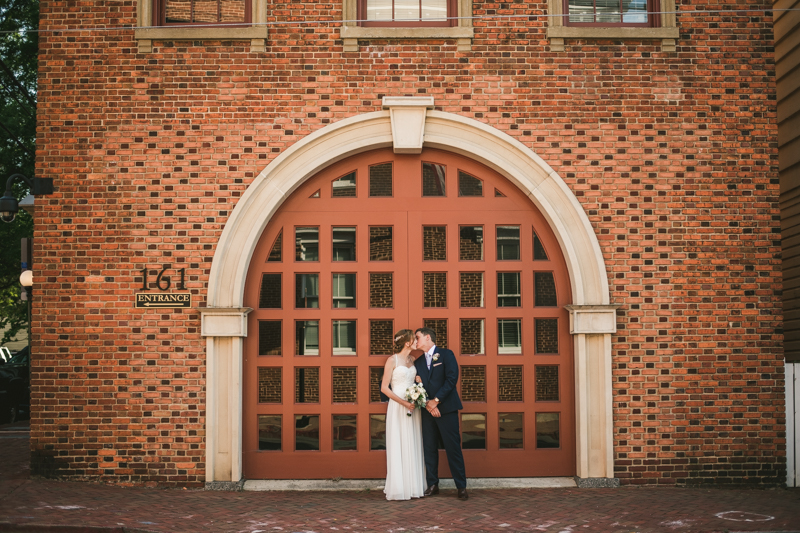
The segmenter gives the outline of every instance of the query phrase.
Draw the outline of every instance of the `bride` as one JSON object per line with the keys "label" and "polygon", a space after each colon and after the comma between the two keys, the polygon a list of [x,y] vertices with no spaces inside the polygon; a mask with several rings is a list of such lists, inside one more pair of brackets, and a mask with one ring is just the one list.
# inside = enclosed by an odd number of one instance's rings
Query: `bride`
{"label": "bride", "polygon": [[[411,351],[417,348],[413,330],[403,329],[394,336],[394,349],[397,353],[387,359],[380,391],[390,398],[386,418],[386,441],[387,475],[384,491],[388,500],[405,500],[422,497],[426,488],[420,412],[411,401],[405,401],[405,390],[415,383],[416,371]],[[412,411],[412,417],[406,414]]]}

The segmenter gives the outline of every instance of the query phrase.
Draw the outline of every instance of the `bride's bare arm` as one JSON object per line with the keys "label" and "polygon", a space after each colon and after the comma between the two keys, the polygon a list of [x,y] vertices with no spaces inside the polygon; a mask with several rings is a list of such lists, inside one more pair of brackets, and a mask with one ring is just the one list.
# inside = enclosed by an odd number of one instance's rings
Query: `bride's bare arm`
{"label": "bride's bare arm", "polygon": [[385,395],[408,409],[413,409],[415,405],[394,393],[389,387],[394,368],[395,368],[394,360],[394,356],[390,356],[387,360],[384,369],[384,373],[381,386],[381,392]]}

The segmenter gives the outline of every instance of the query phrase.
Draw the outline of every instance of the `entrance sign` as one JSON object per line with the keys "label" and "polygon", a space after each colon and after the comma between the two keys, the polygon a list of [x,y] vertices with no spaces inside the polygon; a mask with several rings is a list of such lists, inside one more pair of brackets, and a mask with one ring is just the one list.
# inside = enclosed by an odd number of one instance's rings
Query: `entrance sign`
{"label": "entrance sign", "polygon": [[186,292],[184,293],[136,293],[135,308],[191,308],[191,293]]}

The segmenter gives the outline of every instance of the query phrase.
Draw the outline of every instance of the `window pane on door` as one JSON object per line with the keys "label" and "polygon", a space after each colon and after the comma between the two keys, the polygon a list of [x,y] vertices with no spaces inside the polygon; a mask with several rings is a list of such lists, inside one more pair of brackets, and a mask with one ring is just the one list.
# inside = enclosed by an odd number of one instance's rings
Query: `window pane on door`
{"label": "window pane on door", "polygon": [[459,171],[458,179],[459,187],[459,196],[464,197],[479,197],[483,196],[483,187],[482,189],[483,181],[463,172]]}
{"label": "window pane on door", "polygon": [[559,401],[559,369],[558,365],[535,365],[536,387],[536,401]]}
{"label": "window pane on door", "polygon": [[461,367],[461,374],[460,378],[461,384],[461,392],[460,396],[463,401],[474,402],[486,402],[486,370],[485,366],[465,365]]}
{"label": "window pane on door", "polygon": [[296,321],[295,350],[295,355],[319,355],[319,321],[314,320],[312,321]]}
{"label": "window pane on door", "polygon": [[332,367],[333,389],[333,403],[357,403],[357,378],[356,380],[357,371],[356,367]]}
{"label": "window pane on door", "polygon": [[393,243],[392,238],[394,229],[390,226],[379,226],[375,227],[370,227],[370,240],[369,261],[391,261],[393,256]]}
{"label": "window pane on door", "polygon": [[461,413],[462,449],[486,449],[486,414],[478,413]]}
{"label": "window pane on door", "polygon": [[295,367],[295,403],[319,403],[319,367]]}
{"label": "window pane on door", "polygon": [[536,319],[535,323],[536,353],[553,354],[558,354],[558,319]]}
{"label": "window pane on door", "polygon": [[333,320],[333,355],[356,355],[356,321],[344,320]]}
{"label": "window pane on door", "polygon": [[356,261],[355,249],[356,231],[356,227],[336,227],[332,229],[332,261]]}
{"label": "window pane on door", "polygon": [[533,249],[534,255],[533,260],[548,260],[547,254],[537,234],[536,235],[535,231],[533,235],[534,239]]}
{"label": "window pane on door", "polygon": [[423,299],[423,305],[427,308],[438,308],[447,306],[446,289],[446,280],[447,274],[443,272],[435,273],[423,273],[423,288],[424,292]]}
{"label": "window pane on door", "polygon": [[281,415],[258,415],[258,449],[262,451],[282,451]]}
{"label": "window pane on door", "polygon": [[393,305],[393,273],[389,272],[383,273],[370,273],[370,281],[369,285],[370,293],[370,308],[391,308]]}
{"label": "window pane on door", "polygon": [[332,184],[332,197],[356,197],[356,176],[355,171],[349,174],[333,181]]}
{"label": "window pane on door", "polygon": [[498,378],[499,386],[498,401],[509,402],[523,402],[523,366],[498,366]]}
{"label": "window pane on door", "polygon": [[334,273],[332,279],[333,308],[352,308],[356,307],[355,291],[356,281],[356,275],[353,273]]}
{"label": "window pane on door", "polygon": [[313,274],[296,274],[296,298],[295,307],[300,308],[319,308],[319,275],[315,273]]}
{"label": "window pane on door", "polygon": [[282,403],[282,367],[258,367],[258,403]]}
{"label": "window pane on door", "polygon": [[382,414],[370,414],[370,422],[369,426],[370,436],[370,450],[386,450],[386,439],[385,435],[386,431],[386,415]]}
{"label": "window pane on door", "polygon": [[460,323],[461,343],[461,355],[476,355],[485,353],[485,323],[483,319],[461,319]]}
{"label": "window pane on door", "polygon": [[557,300],[554,276],[552,272],[537,272],[534,274],[535,280],[535,306],[548,306],[553,307],[557,306]]}
{"label": "window pane on door", "polygon": [[439,347],[446,349],[448,348],[448,336],[447,319],[424,319],[423,323],[424,327],[430,328],[435,332],[436,336],[435,344]]}
{"label": "window pane on door", "polygon": [[281,230],[275,240],[271,249],[268,257],[267,262],[282,262],[282,230]]}
{"label": "window pane on door", "polygon": [[536,424],[537,448],[560,448],[560,442],[559,413],[536,413]]}
{"label": "window pane on door", "polygon": [[282,355],[282,321],[265,321],[258,321],[258,335],[259,355]]}
{"label": "window pane on door", "polygon": [[519,226],[499,226],[496,228],[497,240],[497,260],[520,260],[520,230]]}
{"label": "window pane on door", "polygon": [[369,378],[370,388],[370,392],[369,401],[373,403],[381,403],[381,387],[384,370],[384,367],[370,367],[370,374]]}
{"label": "window pane on door", "polygon": [[393,320],[370,320],[370,355],[391,355],[393,352]]}
{"label": "window pane on door", "polygon": [[498,353],[503,354],[522,354],[521,337],[521,319],[498,319]]}
{"label": "window pane on door", "polygon": [[393,195],[392,184],[392,163],[383,163],[385,164],[374,165],[369,167],[369,197],[390,197]]}
{"label": "window pane on door", "polygon": [[423,226],[423,260],[428,261],[446,261],[446,226]]}
{"label": "window pane on door", "polygon": [[319,261],[319,227],[297,227],[295,230],[295,261]]}
{"label": "window pane on door", "polygon": [[333,432],[333,451],[357,451],[357,419],[356,415],[346,415],[338,414],[333,416],[333,422],[332,426]]}
{"label": "window pane on door", "polygon": [[308,450],[319,451],[319,415],[295,415],[295,450],[299,451],[304,450]]}
{"label": "window pane on door", "polygon": [[497,290],[498,298],[497,307],[521,307],[521,301],[520,272],[501,272],[497,274]]}
{"label": "window pane on door", "polygon": [[498,417],[499,449],[523,449],[523,413],[499,413]]}
{"label": "window pane on door", "polygon": [[474,272],[460,272],[460,307],[468,307],[479,308],[484,306],[484,297],[483,276],[482,272],[472,273]]}
{"label": "window pane on door", "polygon": [[445,184],[446,166],[433,163],[424,162],[422,167],[423,197],[437,197],[446,196]]}
{"label": "window pane on door", "polygon": [[281,279],[282,275],[279,273],[262,274],[262,280],[259,297],[259,308],[267,308],[280,309],[281,307],[282,289]]}
{"label": "window pane on door", "polygon": [[464,261],[476,261],[483,260],[483,226],[461,226],[459,229],[459,260]]}

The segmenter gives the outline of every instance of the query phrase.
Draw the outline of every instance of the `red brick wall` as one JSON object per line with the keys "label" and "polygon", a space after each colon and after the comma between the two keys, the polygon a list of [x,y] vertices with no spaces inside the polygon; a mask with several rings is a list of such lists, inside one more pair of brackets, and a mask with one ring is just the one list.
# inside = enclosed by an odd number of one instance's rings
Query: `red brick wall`
{"label": "red brick wall", "polygon": [[[618,333],[613,338],[615,474],[626,484],[780,483],[785,459],[775,96],[770,17],[764,14],[680,14],[678,52],[662,54],[659,42],[568,41],[565,53],[549,52],[543,20],[479,19],[471,52],[456,52],[455,41],[364,41],[358,53],[342,53],[335,20],[341,19],[341,4],[272,2],[270,20],[312,20],[323,24],[271,26],[266,53],[249,54],[250,42],[155,42],[152,54],[138,54],[132,30],[97,30],[93,27],[134,25],[134,2],[69,3],[42,0],[37,173],[55,179],[56,194],[38,200],[35,242],[37,285],[33,301],[32,470],[37,475],[168,485],[200,485],[205,475],[205,347],[196,310],[156,311],[133,309],[143,267],[151,268],[150,281],[164,264],[184,268],[194,307],[202,306],[215,245],[234,205],[253,178],[282,151],[310,133],[349,116],[380,110],[382,95],[433,95],[438,109],[486,122],[529,146],[560,174],[587,211],[606,260],[613,304],[618,304]],[[474,15],[546,13],[546,2],[500,4],[475,1]],[[714,3],[714,9],[770,7],[766,0],[754,3]],[[82,32],[47,31],[81,26]]]}

